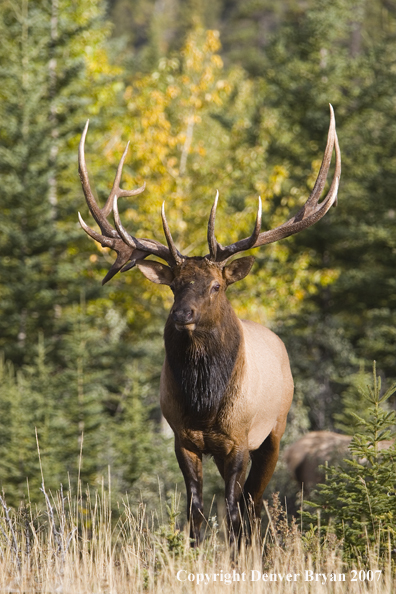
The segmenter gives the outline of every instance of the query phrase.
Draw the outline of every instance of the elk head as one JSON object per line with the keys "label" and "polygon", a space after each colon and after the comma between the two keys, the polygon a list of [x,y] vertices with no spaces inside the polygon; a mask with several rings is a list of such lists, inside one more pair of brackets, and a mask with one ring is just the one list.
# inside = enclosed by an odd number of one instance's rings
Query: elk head
{"label": "elk head", "polygon": [[247,257],[241,258],[229,264],[213,262],[206,257],[185,258],[180,264],[171,268],[158,262],[146,261],[141,262],[136,265],[151,282],[169,285],[174,295],[174,302],[170,314],[170,320],[174,323],[176,330],[195,330],[198,326],[201,330],[212,327],[215,321],[220,319],[227,310],[225,291],[229,285],[243,278],[249,273],[254,261],[254,257]]}
{"label": "elk head", "polygon": [[[249,273],[254,261],[254,257],[244,257],[228,263],[231,257],[244,251],[274,242],[297,233],[319,221],[336,202],[341,169],[341,157],[336,133],[333,109],[330,105],[331,116],[326,148],[320,170],[312,192],[305,204],[296,215],[275,229],[261,232],[261,201],[259,197],[257,216],[252,235],[227,246],[219,244],[215,236],[215,221],[218,198],[218,192],[210,214],[207,235],[210,253],[203,257],[186,257],[179,252],[174,242],[166,219],[164,203],[162,207],[162,220],[167,246],[147,238],[138,239],[127,232],[121,222],[118,210],[117,198],[140,194],[146,185],[132,191],[121,190],[120,185],[122,170],[128,146],[125,150],[120,161],[112,189],[105,205],[102,209],[97,205],[90,187],[84,152],[85,140],[88,128],[87,122],[79,145],[79,172],[85,197],[91,213],[101,230],[100,234],[86,225],[79,212],[80,225],[90,236],[104,247],[109,247],[117,252],[116,260],[103,280],[102,285],[109,280],[119,271],[123,272],[137,266],[151,282],[168,285],[176,296],[170,315],[178,330],[194,330],[198,325],[207,323],[211,313],[224,307],[226,289],[231,284],[243,278]],[[320,197],[325,185],[334,146],[336,153],[336,162],[334,176],[327,196],[319,203]],[[165,263],[144,260],[150,254],[165,261]],[[115,228],[106,219],[113,209]]]}

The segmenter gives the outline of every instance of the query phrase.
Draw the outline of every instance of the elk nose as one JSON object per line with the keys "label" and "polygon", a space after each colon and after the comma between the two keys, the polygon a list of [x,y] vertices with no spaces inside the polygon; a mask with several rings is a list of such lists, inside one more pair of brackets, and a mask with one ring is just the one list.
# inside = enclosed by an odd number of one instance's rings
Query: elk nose
{"label": "elk nose", "polygon": [[189,324],[193,322],[195,313],[194,309],[190,307],[180,307],[172,310],[172,318],[175,323],[182,324]]}

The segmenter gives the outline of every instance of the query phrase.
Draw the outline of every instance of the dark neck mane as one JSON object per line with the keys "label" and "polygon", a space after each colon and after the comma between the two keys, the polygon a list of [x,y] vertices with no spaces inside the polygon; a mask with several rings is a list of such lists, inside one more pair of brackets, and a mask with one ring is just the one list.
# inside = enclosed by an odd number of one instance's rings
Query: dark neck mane
{"label": "dark neck mane", "polygon": [[169,317],[164,332],[167,359],[175,381],[177,385],[182,407],[186,415],[198,420],[208,419],[216,413],[232,377],[242,338],[240,327],[236,316],[229,303],[226,314],[223,316],[224,322],[208,329],[197,329],[192,333],[176,330]]}

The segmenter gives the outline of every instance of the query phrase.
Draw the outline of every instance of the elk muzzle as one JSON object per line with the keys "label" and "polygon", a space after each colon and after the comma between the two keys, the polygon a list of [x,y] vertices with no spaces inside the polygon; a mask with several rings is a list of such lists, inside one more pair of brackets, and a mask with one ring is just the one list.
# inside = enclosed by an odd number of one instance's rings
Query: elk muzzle
{"label": "elk muzzle", "polygon": [[184,304],[177,305],[175,304],[171,311],[171,318],[174,323],[177,330],[181,330],[185,329],[194,330],[196,326],[197,318],[197,310],[193,306]]}

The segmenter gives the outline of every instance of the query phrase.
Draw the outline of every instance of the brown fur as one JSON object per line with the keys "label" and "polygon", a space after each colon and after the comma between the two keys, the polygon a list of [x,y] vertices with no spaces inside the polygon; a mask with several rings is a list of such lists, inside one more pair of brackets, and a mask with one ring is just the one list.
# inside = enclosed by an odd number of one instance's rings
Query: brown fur
{"label": "brown fur", "polygon": [[[305,494],[309,494],[317,484],[325,481],[325,473],[319,467],[326,464],[332,465],[340,463],[343,459],[349,457],[349,447],[352,437],[347,435],[340,434],[329,431],[314,431],[307,434],[302,437],[286,449],[284,455],[284,459],[291,474],[303,489]],[[394,441],[385,440],[378,443],[378,450],[390,448]]]}

